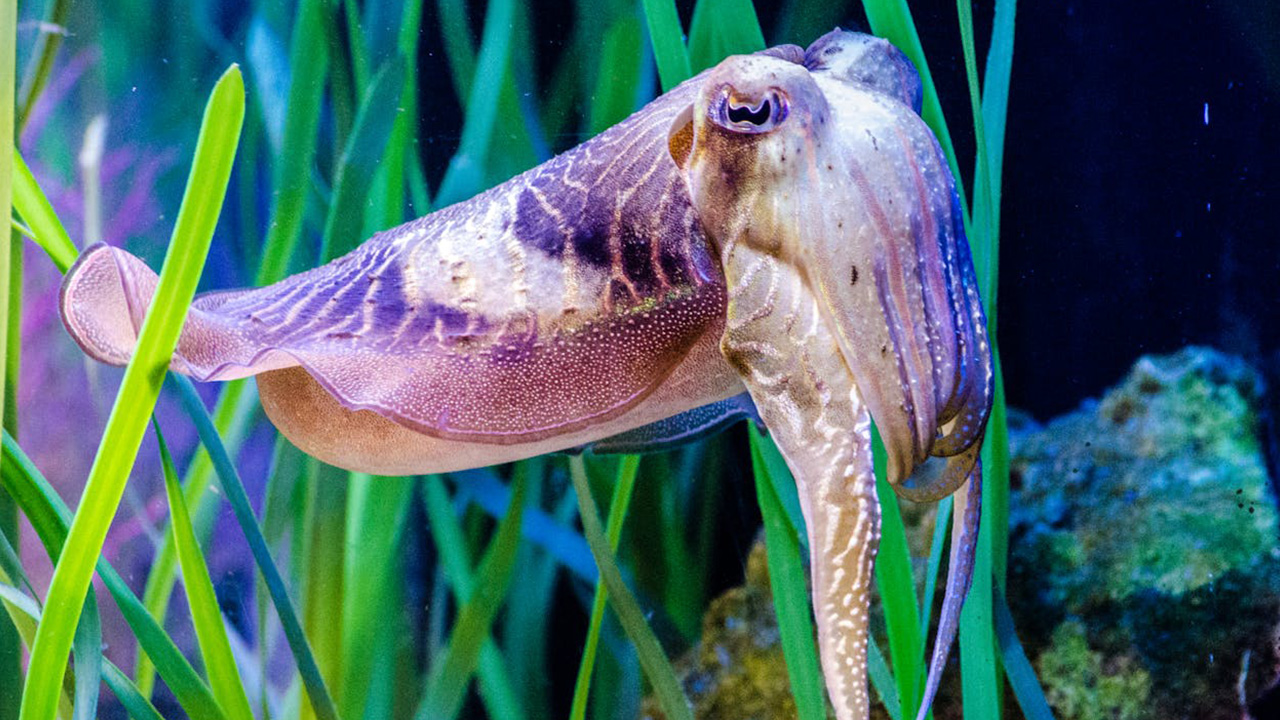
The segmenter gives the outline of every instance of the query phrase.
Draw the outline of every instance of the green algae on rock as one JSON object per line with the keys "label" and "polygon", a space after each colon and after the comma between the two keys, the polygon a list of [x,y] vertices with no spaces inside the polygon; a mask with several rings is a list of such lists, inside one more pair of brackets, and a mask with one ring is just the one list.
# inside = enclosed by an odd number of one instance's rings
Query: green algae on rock
{"label": "green algae on rock", "polygon": [[[1280,553],[1277,549],[1277,515],[1258,441],[1258,408],[1264,391],[1260,376],[1241,360],[1194,346],[1171,355],[1140,358],[1126,378],[1099,401],[1086,401],[1079,409],[1040,428],[1027,419],[1010,423],[1013,477],[1010,600],[1056,713],[1064,720],[1115,718],[1241,718],[1241,687],[1248,698],[1275,678],[1274,631],[1280,607]],[[1129,687],[1129,692],[1103,693],[1110,686]],[[1142,702],[1134,703],[1144,686],[1151,692]]]}
{"label": "green algae on rock", "polygon": [[[797,713],[788,678],[769,582],[765,545],[761,539],[754,543],[748,558],[744,585],[729,590],[713,601],[704,617],[700,642],[677,662],[677,667],[685,690],[699,720],[739,720],[744,717],[767,719],[795,718]],[[652,697],[646,697],[639,717],[643,720],[661,720],[665,717]]]}

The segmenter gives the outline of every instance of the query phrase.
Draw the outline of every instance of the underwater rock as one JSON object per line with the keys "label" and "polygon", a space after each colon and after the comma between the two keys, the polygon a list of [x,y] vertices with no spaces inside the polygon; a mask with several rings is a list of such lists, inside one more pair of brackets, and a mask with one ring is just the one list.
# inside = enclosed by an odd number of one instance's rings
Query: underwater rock
{"label": "underwater rock", "polygon": [[[797,711],[792,694],[772,597],[764,538],[762,533],[752,545],[747,561],[744,584],[728,590],[713,601],[704,616],[700,642],[674,663],[678,676],[699,720],[796,720]],[[666,720],[654,696],[646,696],[638,720]],[[944,710],[951,699],[944,693],[934,705],[936,718],[954,717]],[[872,702],[869,720],[891,720],[878,702]],[[827,718],[836,718],[829,701],[826,705]]]}
{"label": "underwater rock", "polygon": [[[1142,357],[1117,388],[1044,426],[1013,410],[1010,414],[1012,484],[1009,598],[1021,639],[1058,720],[1241,719],[1244,705],[1276,680],[1280,604],[1280,526],[1257,431],[1265,384],[1245,362],[1209,349],[1191,347],[1171,355]],[[704,619],[702,640],[676,665],[698,719],[751,718],[770,720],[796,717],[773,608],[762,541],[752,548],[745,583],[714,600]],[[957,673],[948,673],[935,718],[960,717]],[[904,512],[909,535],[930,536],[933,514]],[[640,718],[662,719],[655,702],[646,699]],[[885,717],[882,706],[873,702],[872,717]]]}
{"label": "underwater rock", "polygon": [[1118,387],[1042,427],[1024,417],[1010,417],[1012,464],[1010,598],[1020,633],[1055,712],[1063,720],[1167,718],[1241,719],[1244,698],[1252,698],[1276,677],[1275,630],[1280,608],[1280,555],[1276,509],[1259,443],[1259,412],[1264,392],[1261,377],[1241,360],[1204,348],[1190,347],[1171,355],[1142,357]]}
{"label": "underwater rock", "polygon": [[[684,689],[693,705],[695,717],[701,720],[739,720],[743,718],[775,719],[796,718],[797,712],[789,683],[769,582],[765,545],[761,536],[753,545],[748,558],[744,585],[729,590],[713,601],[704,616],[701,641],[675,664]],[[652,696],[644,698],[640,720],[664,720],[665,716]]]}

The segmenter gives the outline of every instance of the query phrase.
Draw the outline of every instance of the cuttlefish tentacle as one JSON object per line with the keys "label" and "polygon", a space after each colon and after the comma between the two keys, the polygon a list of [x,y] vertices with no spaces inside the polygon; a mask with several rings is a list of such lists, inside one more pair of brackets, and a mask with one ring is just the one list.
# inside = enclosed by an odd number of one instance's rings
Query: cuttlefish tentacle
{"label": "cuttlefish tentacle", "polygon": [[[836,114],[850,126],[838,134],[847,148],[848,172],[858,190],[842,207],[866,219],[850,243],[843,213],[826,213],[824,223],[801,226],[818,228],[804,244],[831,308],[832,321],[861,383],[880,383],[880,396],[898,400],[870,407],[890,454],[889,480],[897,495],[916,502],[935,501],[954,493],[961,494],[950,552],[949,573],[929,666],[929,686],[920,712],[927,712],[953,642],[961,608],[971,583],[980,498],[972,488],[981,488],[980,448],[993,388],[990,347],[958,197],[942,150],[915,113],[907,114],[901,104],[909,101],[918,109],[913,72],[897,72],[908,64],[893,47],[840,34],[821,43],[826,73],[813,72],[831,105],[844,111]],[[838,258],[872,269],[870,287],[841,289]],[[891,341],[880,359],[870,352],[868,318],[884,317]],[[841,54],[856,58],[875,57],[879,71],[867,79],[866,62],[841,61]],[[857,93],[859,76],[863,85],[881,88],[884,93]],[[826,82],[826,75],[856,82],[839,85]],[[882,316],[872,310],[878,300]]]}
{"label": "cuttlefish tentacle", "polygon": [[935,638],[923,698],[916,720],[922,720],[927,714],[937,691],[950,649],[958,630],[960,613],[972,582],[981,512],[982,492],[982,473],[980,460],[975,463],[969,480],[954,493],[953,521],[947,583]]}
{"label": "cuttlefish tentacle", "polygon": [[935,502],[955,493],[976,471],[980,474],[978,466],[981,447],[981,438],[958,455],[944,458],[933,458],[919,467],[906,481],[892,485],[895,493],[900,497],[917,503]]}

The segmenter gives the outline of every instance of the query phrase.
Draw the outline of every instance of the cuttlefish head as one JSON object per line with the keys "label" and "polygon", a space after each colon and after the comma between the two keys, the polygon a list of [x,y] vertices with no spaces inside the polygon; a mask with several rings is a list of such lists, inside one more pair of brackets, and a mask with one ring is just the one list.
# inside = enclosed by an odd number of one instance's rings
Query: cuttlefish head
{"label": "cuttlefish head", "polygon": [[796,198],[789,196],[790,176],[802,166],[807,146],[820,137],[816,127],[827,123],[828,108],[824,95],[803,65],[766,54],[730,57],[712,70],[695,102],[677,118],[668,141],[674,162],[683,170],[699,218],[723,254],[735,242],[760,243],[773,254],[794,253],[797,243],[793,225],[787,217],[794,214]]}
{"label": "cuttlefish head", "polygon": [[[837,30],[819,39],[799,57],[765,54],[731,57],[712,70],[693,104],[678,117],[669,134],[670,153],[685,178],[696,211],[723,257],[741,242],[794,266],[820,303],[826,320],[886,445],[889,479],[912,499],[931,499],[955,489],[969,473],[991,401],[991,364],[983,314],[952,174],[934,136],[920,117],[920,79],[904,55],[884,40]],[[951,460],[925,464],[930,456],[948,456]]]}
{"label": "cuttlefish head", "polygon": [[884,40],[838,31],[821,38],[801,54],[790,48],[727,60],[707,74],[695,99],[671,127],[668,148],[687,185],[692,204],[725,269],[728,297],[722,352],[746,384],[794,474],[810,539],[813,598],[824,675],[837,716],[844,720],[868,717],[865,675],[868,602],[879,524],[868,414],[885,442],[888,479],[898,494],[917,501],[957,494],[948,581],[921,709],[922,718],[936,690],[972,575],[981,497],[978,451],[992,396],[992,366],[985,322],[952,174],[937,142],[920,116],[920,80],[908,61]]}

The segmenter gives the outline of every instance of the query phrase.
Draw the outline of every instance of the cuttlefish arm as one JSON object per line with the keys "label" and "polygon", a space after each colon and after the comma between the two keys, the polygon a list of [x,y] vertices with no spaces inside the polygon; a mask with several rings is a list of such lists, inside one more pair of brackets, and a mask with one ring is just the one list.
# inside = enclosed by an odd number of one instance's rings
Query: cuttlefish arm
{"label": "cuttlefish arm", "polygon": [[977,449],[990,400],[989,361],[981,308],[958,212],[954,184],[936,142],[918,114],[919,85],[909,63],[886,42],[836,31],[810,46],[802,64],[757,56],[732,58],[716,68],[689,110],[672,128],[671,153],[684,171],[695,206],[720,254],[729,295],[722,351],[738,371],[795,476],[810,536],[814,607],[824,674],[839,718],[849,720],[868,716],[865,664],[870,571],[878,542],[879,513],[871,467],[869,421],[874,420],[886,442],[890,482],[901,495],[929,500],[959,491],[949,576],[921,715],[932,700],[971,578],[980,505]]}

